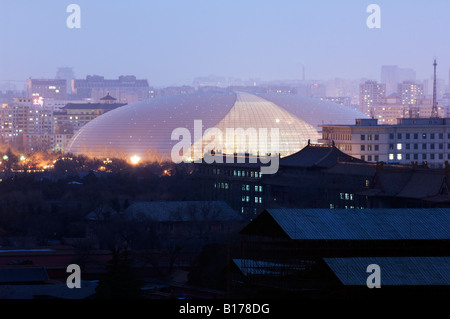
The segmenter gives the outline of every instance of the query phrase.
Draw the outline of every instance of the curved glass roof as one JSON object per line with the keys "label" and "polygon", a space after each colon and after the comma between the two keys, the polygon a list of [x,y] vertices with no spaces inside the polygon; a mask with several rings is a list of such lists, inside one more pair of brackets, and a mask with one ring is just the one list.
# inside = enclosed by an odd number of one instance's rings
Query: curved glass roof
{"label": "curved glass roof", "polygon": [[[361,113],[337,104],[298,96],[275,94],[259,94],[224,92],[207,92],[156,98],[123,106],[108,112],[96,118],[81,128],[68,143],[67,151],[72,153],[98,157],[120,157],[126,159],[136,155],[145,160],[170,160],[172,149],[181,140],[171,140],[172,132],[177,128],[186,128],[190,133],[192,146],[187,155],[191,159],[198,159],[193,156],[195,149],[206,152],[211,148],[211,141],[215,139],[214,150],[225,153],[258,153],[264,138],[266,146],[270,151],[270,144],[273,140],[271,135],[272,129],[278,129],[278,142],[279,152],[282,157],[295,153],[307,145],[308,141],[315,142],[320,138],[318,124],[331,123],[353,124],[355,119],[368,117]],[[227,139],[227,129],[233,129],[244,134],[254,132],[258,133],[255,140],[248,135],[246,139]],[[202,120],[203,141],[194,141],[194,120]],[[223,134],[221,139],[208,133],[208,128],[218,128]]]}

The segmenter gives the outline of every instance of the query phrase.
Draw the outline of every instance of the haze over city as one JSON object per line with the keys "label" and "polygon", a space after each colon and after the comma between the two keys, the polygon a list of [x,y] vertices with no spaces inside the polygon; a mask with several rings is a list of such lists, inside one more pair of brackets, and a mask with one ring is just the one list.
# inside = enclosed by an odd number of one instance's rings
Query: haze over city
{"label": "haze over city", "polygon": [[257,314],[287,319],[309,304],[320,311],[329,309],[336,315],[335,307],[316,307],[309,300],[344,300],[448,299],[450,288],[450,49],[448,40],[450,1],[288,0],[250,0],[242,1],[206,0],[176,1],[0,0],[0,299],[144,299],[152,303],[145,309],[169,317]]}
{"label": "haze over city", "polygon": [[35,1],[1,1],[0,6],[0,41],[2,48],[0,55],[0,81],[21,84],[27,77],[42,78],[53,77],[58,66],[72,66],[78,79],[90,74],[99,74],[111,79],[123,74],[133,74],[140,78],[146,78],[153,87],[189,84],[197,77],[213,75],[246,79],[255,78],[262,81],[302,79],[304,67],[306,79],[323,80],[335,78],[367,78],[379,80],[381,65],[397,65],[415,70],[417,79],[431,78],[432,74],[432,58],[438,58],[438,78],[447,78],[450,61],[450,48],[445,40],[445,32],[450,26],[447,15],[450,10],[450,3],[444,0],[426,1],[376,1],[381,9],[381,29],[370,29],[366,26],[368,1],[244,1],[132,1],[76,1],[81,9],[81,29],[70,29],[66,26],[67,6],[72,2],[49,0]]}

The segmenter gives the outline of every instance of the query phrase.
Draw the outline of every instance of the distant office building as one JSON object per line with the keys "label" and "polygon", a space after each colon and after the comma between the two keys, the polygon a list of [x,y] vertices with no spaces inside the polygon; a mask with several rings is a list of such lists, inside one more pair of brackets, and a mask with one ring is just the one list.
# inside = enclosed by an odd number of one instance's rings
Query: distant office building
{"label": "distant office building", "polygon": [[75,80],[75,75],[73,71],[73,68],[69,67],[59,67],[56,73],[56,79],[62,79],[66,80],[66,92],[69,96],[72,92],[72,90],[71,83],[74,78]]}
{"label": "distant office building", "polygon": [[28,78],[26,81],[27,97],[31,98],[35,97],[50,98],[57,100],[63,100],[67,99],[67,87],[66,80],[62,79],[36,79]]}
{"label": "distant office building", "polygon": [[398,68],[396,65],[385,65],[381,67],[381,83],[384,83],[386,87],[386,95],[389,95],[396,92],[398,80],[398,76],[397,72]]}
{"label": "distant office building", "polygon": [[386,95],[389,95],[393,93],[398,93],[397,88],[398,90],[397,84],[406,81],[416,81],[416,74],[414,70],[410,68],[400,68],[396,65],[383,65],[381,68],[381,83],[384,83],[386,86]]}
{"label": "distant office building", "polygon": [[437,168],[444,167],[446,161],[450,161],[450,118],[404,118],[398,120],[398,124],[394,125],[378,125],[376,119],[357,119],[355,125],[321,125],[322,129],[322,138],[319,142],[328,144],[335,143],[336,147],[346,153],[354,157],[370,162],[390,162],[402,164],[409,164],[412,162],[424,163],[428,166]]}
{"label": "distant office building", "polygon": [[95,75],[93,76],[87,76],[86,79],[76,79],[72,80],[72,91],[76,98],[79,99],[91,98],[93,102],[100,102],[100,99],[109,93],[116,98],[118,103],[131,103],[144,100],[155,97],[155,93],[154,89],[150,87],[146,79],[138,79],[134,76],[121,76],[117,79],[106,79],[102,76]]}
{"label": "distant office building", "polygon": [[157,96],[168,96],[184,94],[191,94],[195,92],[196,91],[194,87],[190,86],[169,86],[171,87],[167,87],[157,90],[155,94]]}
{"label": "distant office building", "polygon": [[361,112],[367,115],[372,116],[372,106],[382,104],[384,101],[386,86],[387,85],[370,80],[360,84],[360,102],[359,104]]}

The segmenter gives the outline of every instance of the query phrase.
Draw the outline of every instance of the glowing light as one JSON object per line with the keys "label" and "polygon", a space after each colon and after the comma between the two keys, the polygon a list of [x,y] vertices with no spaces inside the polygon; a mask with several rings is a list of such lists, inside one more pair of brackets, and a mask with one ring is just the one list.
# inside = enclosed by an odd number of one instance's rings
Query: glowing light
{"label": "glowing light", "polygon": [[135,165],[139,163],[140,159],[140,157],[136,155],[132,156],[130,159],[132,164]]}
{"label": "glowing light", "polygon": [[278,119],[275,120],[277,124],[278,123],[281,121]]}
{"label": "glowing light", "polygon": [[25,161],[26,159],[24,155],[21,155],[20,157],[20,161]]}
{"label": "glowing light", "polygon": [[3,158],[3,160],[8,160],[8,156],[6,155],[4,155]]}

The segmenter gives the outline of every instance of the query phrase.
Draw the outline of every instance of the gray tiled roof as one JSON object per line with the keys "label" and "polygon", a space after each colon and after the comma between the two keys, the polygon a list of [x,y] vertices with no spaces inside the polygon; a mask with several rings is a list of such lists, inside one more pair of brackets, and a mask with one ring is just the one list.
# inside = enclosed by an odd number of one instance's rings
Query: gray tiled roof
{"label": "gray tiled roof", "polygon": [[286,157],[280,159],[280,166],[301,167],[311,167],[315,166],[328,168],[334,165],[340,161],[354,162],[363,163],[364,161],[354,158],[344,153],[335,147],[322,145],[308,145],[296,153]]}

